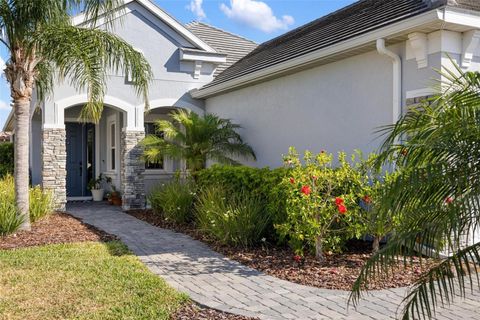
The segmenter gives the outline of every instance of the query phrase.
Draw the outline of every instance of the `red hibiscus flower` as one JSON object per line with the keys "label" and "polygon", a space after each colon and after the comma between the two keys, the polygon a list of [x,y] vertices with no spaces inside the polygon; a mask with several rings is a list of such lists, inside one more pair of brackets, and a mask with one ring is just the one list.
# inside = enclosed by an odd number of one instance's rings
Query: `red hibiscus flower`
{"label": "red hibiscus flower", "polygon": [[301,190],[302,193],[308,196],[309,195],[311,194],[311,190],[310,186],[306,185],[302,187]]}
{"label": "red hibiscus flower", "polygon": [[449,204],[453,203],[454,199],[452,197],[448,197],[445,199],[445,203],[448,204]]}
{"label": "red hibiscus flower", "polygon": [[371,198],[367,195],[366,194],[363,198],[364,202],[368,204],[372,202]]}
{"label": "red hibiscus flower", "polygon": [[344,204],[344,200],[342,198],[338,197],[336,197],[335,200],[336,205],[338,206]]}
{"label": "red hibiscus flower", "polygon": [[290,183],[293,184],[295,183],[295,179],[294,178],[290,178]]}
{"label": "red hibiscus flower", "polygon": [[347,209],[345,205],[341,204],[337,206],[338,210],[340,214],[345,214],[347,211]]}
{"label": "red hibiscus flower", "polygon": [[298,263],[300,263],[302,259],[303,258],[299,255],[295,255],[293,258],[294,261]]}

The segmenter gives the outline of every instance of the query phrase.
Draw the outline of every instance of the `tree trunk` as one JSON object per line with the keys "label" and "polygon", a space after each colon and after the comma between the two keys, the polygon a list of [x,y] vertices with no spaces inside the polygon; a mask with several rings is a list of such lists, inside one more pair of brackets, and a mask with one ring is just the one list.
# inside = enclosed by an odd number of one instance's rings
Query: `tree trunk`
{"label": "tree trunk", "polygon": [[19,214],[23,220],[20,230],[30,230],[29,203],[29,143],[30,121],[30,100],[25,98],[14,100],[15,128],[14,157],[15,161],[15,169],[14,174],[16,203]]}
{"label": "tree trunk", "polygon": [[374,253],[378,252],[380,245],[381,237],[375,236],[373,240],[372,249],[373,253]]}
{"label": "tree trunk", "polygon": [[325,258],[323,251],[322,238],[323,237],[317,236],[315,240],[315,247],[316,253],[315,251],[316,259],[321,262],[322,262],[326,259]]}

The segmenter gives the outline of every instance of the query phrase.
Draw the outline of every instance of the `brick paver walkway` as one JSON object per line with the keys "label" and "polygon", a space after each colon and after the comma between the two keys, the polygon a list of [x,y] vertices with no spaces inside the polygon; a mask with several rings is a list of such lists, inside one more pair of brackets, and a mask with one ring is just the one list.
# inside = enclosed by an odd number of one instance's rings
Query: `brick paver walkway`
{"label": "brick paver walkway", "polygon": [[[227,312],[266,319],[394,319],[406,290],[398,289],[375,291],[364,299],[356,310],[347,308],[346,303],[349,292],[315,288],[296,284],[274,278],[230,260],[210,249],[205,245],[185,235],[152,226],[120,211],[118,208],[101,204],[79,204],[73,203],[68,205],[68,212],[84,221],[118,237],[146,264],[151,271],[165,279],[170,285],[187,294],[195,301],[202,305]],[[480,294],[476,293],[465,300],[460,300],[449,309],[438,310],[436,319],[480,319]]]}

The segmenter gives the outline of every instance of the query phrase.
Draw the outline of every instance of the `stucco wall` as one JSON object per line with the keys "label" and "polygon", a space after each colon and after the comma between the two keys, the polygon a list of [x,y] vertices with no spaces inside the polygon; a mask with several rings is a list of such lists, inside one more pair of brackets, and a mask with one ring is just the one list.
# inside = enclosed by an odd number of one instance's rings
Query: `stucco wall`
{"label": "stucco wall", "polygon": [[295,146],[300,153],[307,149],[317,153],[323,149],[332,152],[345,151],[351,154],[356,148],[368,152],[375,150],[380,140],[376,139],[375,128],[392,122],[393,113],[392,98],[392,80],[393,74],[391,61],[375,52],[371,52],[340,61],[214,97],[206,100],[206,111],[234,121],[242,125],[243,129],[241,133],[247,143],[252,146],[257,156],[257,162],[249,161],[244,163],[260,167],[267,166],[273,167],[282,165],[282,154],[287,153],[289,146]]}
{"label": "stucco wall", "polygon": [[[155,78],[150,85],[149,99],[152,103],[151,108],[169,106],[175,104],[180,106],[193,105],[203,110],[204,104],[202,100],[194,100],[188,93],[191,89],[198,88],[211,81],[214,66],[208,63],[204,63],[200,79],[193,79],[193,64],[179,61],[179,48],[193,46],[182,38],[172,29],[138,4],[132,2],[127,8],[132,11],[123,16],[122,23],[116,25],[114,32],[138,50],[142,52],[150,64]],[[107,96],[114,97],[135,106],[143,104],[143,100],[136,95],[132,85],[127,80],[124,74],[110,74],[108,81]],[[55,86],[54,93],[45,102],[45,123],[54,123],[56,118],[54,102],[80,94],[77,90],[70,86],[67,80]]]}

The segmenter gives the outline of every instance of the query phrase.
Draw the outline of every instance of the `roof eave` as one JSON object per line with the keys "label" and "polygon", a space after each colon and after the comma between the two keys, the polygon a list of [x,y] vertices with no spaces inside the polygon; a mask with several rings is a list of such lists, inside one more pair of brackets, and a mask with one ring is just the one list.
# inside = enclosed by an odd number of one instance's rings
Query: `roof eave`
{"label": "roof eave", "polygon": [[384,27],[336,44],[279,64],[227,81],[211,87],[202,88],[196,91],[191,92],[192,98],[209,98],[220,94],[263,81],[299,68],[303,65],[315,62],[327,57],[362,46],[375,41],[380,38],[388,38],[394,35],[399,35],[408,30],[420,27],[420,26],[444,20],[446,15],[445,8],[439,8]]}

